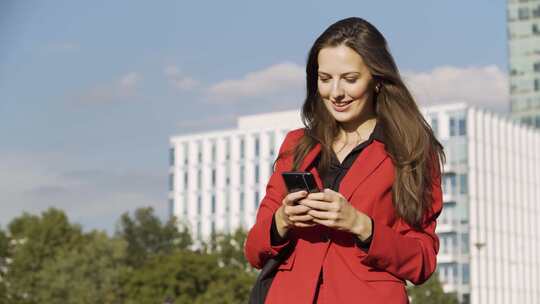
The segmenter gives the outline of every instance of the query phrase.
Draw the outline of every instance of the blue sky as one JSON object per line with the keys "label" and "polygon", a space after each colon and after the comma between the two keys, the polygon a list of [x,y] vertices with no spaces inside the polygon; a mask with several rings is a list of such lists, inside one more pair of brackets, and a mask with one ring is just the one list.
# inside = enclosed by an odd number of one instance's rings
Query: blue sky
{"label": "blue sky", "polygon": [[153,206],[163,219],[167,214],[168,138],[173,135],[232,127],[238,115],[299,108],[303,95],[303,69],[308,50],[315,39],[329,24],[346,17],[359,16],[373,23],[385,36],[400,69],[421,105],[460,100],[501,112],[507,108],[506,82],[507,60],[506,29],[506,1],[276,1],[260,3],[249,1],[22,1],[4,0],[0,4],[0,216],[0,227],[5,227],[11,219],[25,211],[35,214],[52,205],[65,210],[73,221],[81,223],[85,229],[105,229],[111,233],[120,214],[144,206]]}

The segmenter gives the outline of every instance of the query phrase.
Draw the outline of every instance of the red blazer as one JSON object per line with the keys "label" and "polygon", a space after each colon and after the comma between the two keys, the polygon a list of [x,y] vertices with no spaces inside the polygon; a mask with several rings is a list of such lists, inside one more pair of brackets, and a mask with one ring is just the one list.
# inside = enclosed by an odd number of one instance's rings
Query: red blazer
{"label": "red blazer", "polygon": [[[431,276],[436,267],[436,258],[439,248],[439,240],[435,232],[436,220],[442,209],[442,197],[440,174],[436,174],[433,183],[433,202],[431,210],[425,214],[422,231],[414,230],[403,220],[395,216],[391,189],[394,179],[394,166],[382,143],[375,139],[357,158],[340,184],[339,191],[354,207],[371,217],[374,221],[374,232],[369,250],[366,252],[356,246],[354,241],[356,236],[350,233],[329,228],[322,225],[306,228],[293,227],[289,232],[287,243],[277,246],[270,246],[270,230],[273,214],[282,205],[282,200],[287,193],[286,187],[281,176],[281,172],[291,170],[293,159],[292,154],[277,161],[275,171],[271,176],[266,188],[266,193],[258,210],[255,224],[248,233],[244,248],[244,254],[253,267],[260,269],[268,258],[275,255],[293,239],[296,240],[294,251],[279,268],[267,296],[266,303],[313,303],[320,270],[323,268],[323,279],[317,303],[409,303],[405,287],[405,279],[415,284],[421,284]],[[319,143],[306,156],[299,170],[312,172],[319,187],[324,188],[320,176],[312,163],[321,150]],[[280,153],[293,148],[304,133],[304,128],[289,131],[281,146]]]}

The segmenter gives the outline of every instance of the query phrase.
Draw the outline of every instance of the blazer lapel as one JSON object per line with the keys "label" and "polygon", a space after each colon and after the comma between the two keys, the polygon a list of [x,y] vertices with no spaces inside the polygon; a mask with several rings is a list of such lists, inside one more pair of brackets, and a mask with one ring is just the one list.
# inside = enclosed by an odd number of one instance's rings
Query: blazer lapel
{"label": "blazer lapel", "polygon": [[[321,148],[321,147],[320,143],[317,143],[308,153],[305,157],[299,169],[299,171],[306,171],[307,168],[312,164],[316,157],[320,154]],[[323,189],[324,187],[320,176],[318,171],[315,166],[309,170],[314,176],[315,181],[319,188],[319,189]]]}
{"label": "blazer lapel", "polygon": [[[384,148],[384,144],[377,141],[374,141],[362,151],[341,181],[339,188],[339,192],[349,201],[353,193],[360,184],[370,175],[371,175],[384,159],[388,156]],[[305,171],[310,166],[321,151],[321,146],[318,142],[308,153],[304,159],[299,169],[301,171]],[[310,171],[314,175],[316,182],[321,189],[323,188],[323,183],[317,170],[314,166]]]}
{"label": "blazer lapel", "polygon": [[365,150],[360,153],[341,181],[339,188],[340,192],[349,202],[352,195],[358,186],[364,182],[366,178],[372,174],[375,170],[388,156],[384,148],[384,144],[377,141],[374,141],[364,149]]}

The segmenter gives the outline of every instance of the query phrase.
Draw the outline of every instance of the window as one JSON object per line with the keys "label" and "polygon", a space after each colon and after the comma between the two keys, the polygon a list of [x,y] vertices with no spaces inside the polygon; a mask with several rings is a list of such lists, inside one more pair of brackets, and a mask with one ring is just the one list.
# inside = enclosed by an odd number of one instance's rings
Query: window
{"label": "window", "polygon": [[226,160],[229,160],[230,159],[231,147],[230,140],[228,137],[226,140]]}
{"label": "window", "polygon": [[443,179],[443,191],[446,193],[451,194],[455,194],[456,192],[456,177],[455,173],[447,173],[449,174],[444,174]]}
{"label": "window", "polygon": [[445,254],[449,254],[454,253],[456,252],[457,242],[457,234],[454,232],[451,232],[447,233],[441,233],[439,234],[441,243],[441,252]]}
{"label": "window", "polygon": [[535,10],[533,7],[532,12],[532,16],[535,17],[540,17],[540,5],[538,5]]}
{"label": "window", "polygon": [[198,169],[197,174],[197,188],[201,189],[200,188],[202,187],[202,173],[201,169]]}
{"label": "window", "polygon": [[241,165],[240,168],[240,184],[243,185],[244,183],[244,165]]}
{"label": "window", "polygon": [[188,188],[188,171],[184,171],[184,190],[187,190]]}
{"label": "window", "polygon": [[201,215],[202,213],[202,198],[200,194],[199,194],[197,198],[197,215]]}
{"label": "window", "polygon": [[431,117],[431,127],[436,138],[438,135],[438,121],[437,117]]}
{"label": "window", "polygon": [[463,233],[465,234],[461,234],[461,245],[462,253],[469,253],[469,234],[467,233]]}
{"label": "window", "polygon": [[215,187],[216,183],[216,170],[214,167],[212,170],[212,186]]}
{"label": "window", "polygon": [[169,191],[173,191],[174,189],[174,176],[171,172],[169,175]]}
{"label": "window", "polygon": [[240,158],[243,159],[245,155],[245,141],[243,137],[240,140]]}
{"label": "window", "polygon": [[449,125],[450,123],[450,135],[451,137],[456,135],[456,120],[454,118],[450,118]]}
{"label": "window", "polygon": [[211,201],[211,213],[214,214],[216,213],[216,199],[215,194],[212,194]]}
{"label": "window", "polygon": [[202,235],[202,230],[201,232],[202,228],[201,222],[199,219],[197,222],[197,238],[200,239],[201,239]]}
{"label": "window", "polygon": [[460,174],[460,194],[464,194],[468,193],[468,181],[467,174]]}
{"label": "window", "polygon": [[535,64],[534,62],[533,68],[535,72],[540,72],[540,62],[536,62]]}
{"label": "window", "polygon": [[270,149],[269,153],[272,158],[274,155],[275,138],[274,134],[275,133],[271,132],[269,134],[269,149]]}
{"label": "window", "polygon": [[259,136],[255,136],[255,156],[257,156],[258,158],[260,151],[260,141]]}
{"label": "window", "polygon": [[441,283],[446,283],[447,281],[447,276],[448,276],[447,272],[448,266],[445,264],[440,264],[440,271],[441,279]]}
{"label": "window", "polygon": [[184,196],[184,207],[183,211],[186,216],[188,215],[188,193],[185,193]]}
{"label": "window", "polygon": [[174,147],[171,147],[169,150],[169,162],[170,166],[174,166],[175,162],[175,151]]}
{"label": "window", "polygon": [[464,284],[468,284],[469,282],[469,264],[467,263],[463,264],[462,265],[462,283]]}
{"label": "window", "polygon": [[535,79],[534,82],[534,90],[536,91],[540,91],[540,79]]}
{"label": "window", "polygon": [[255,164],[255,182],[256,184],[259,183],[259,164]]}
{"label": "window", "polygon": [[461,136],[466,135],[466,120],[463,118],[462,118],[458,120],[458,127],[459,133],[457,133]]}
{"label": "window", "polygon": [[455,263],[454,262],[451,266],[451,269],[450,282],[454,284],[457,283],[457,269],[458,265]]}
{"label": "window", "polygon": [[211,152],[212,162],[215,162],[216,160],[216,142],[214,141],[212,141],[212,145]]}
{"label": "window", "polygon": [[230,193],[228,190],[226,193],[225,210],[226,211],[224,212],[229,213],[230,209]]}
{"label": "window", "polygon": [[253,209],[257,210],[260,202],[259,201],[259,191],[256,191],[255,194],[254,204],[255,208]]}
{"label": "window", "polygon": [[202,144],[200,141],[197,143],[198,157],[198,162],[201,163],[202,161]]}
{"label": "window", "polygon": [[184,158],[184,165],[188,166],[188,161],[189,147],[187,143],[185,143],[183,144]]}
{"label": "window", "polygon": [[225,167],[226,173],[225,171],[226,179],[226,185],[230,185],[230,178],[231,172],[230,167],[230,163],[226,163],[226,169]]}
{"label": "window", "polygon": [[441,224],[452,224],[453,222],[453,217],[455,206],[455,202],[445,202],[444,205],[443,210],[440,216],[440,220]]}
{"label": "window", "polygon": [[539,28],[537,24],[533,24],[532,27],[532,33],[536,35],[536,34],[540,34],[540,32]]}
{"label": "window", "polygon": [[525,20],[529,18],[530,16],[529,12],[529,8],[525,7],[521,7],[523,8],[519,8],[518,12],[518,16],[520,20]]}
{"label": "window", "polygon": [[449,121],[450,126],[450,135],[451,137],[456,136],[461,136],[466,135],[466,122],[465,118],[459,118],[451,117]]}
{"label": "window", "polygon": [[174,214],[174,201],[173,199],[169,199],[169,216],[171,216],[171,218]]}

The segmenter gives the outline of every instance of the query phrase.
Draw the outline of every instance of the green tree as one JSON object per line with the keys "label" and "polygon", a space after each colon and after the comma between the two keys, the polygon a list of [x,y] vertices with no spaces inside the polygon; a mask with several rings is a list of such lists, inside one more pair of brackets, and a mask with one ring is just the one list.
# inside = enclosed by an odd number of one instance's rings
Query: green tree
{"label": "green tree", "polygon": [[208,252],[213,252],[217,254],[220,266],[230,267],[250,272],[254,270],[247,261],[243,251],[244,243],[247,236],[246,231],[241,228],[237,228],[232,234],[219,233],[212,236],[208,244],[203,245],[204,250]]}
{"label": "green tree", "polygon": [[26,304],[41,303],[36,297],[36,292],[40,284],[40,272],[47,261],[53,259],[59,250],[70,250],[75,247],[82,237],[81,229],[79,225],[75,225],[70,223],[63,211],[53,208],[49,208],[38,216],[32,215],[25,213],[21,216],[12,220],[8,226],[10,236],[11,244],[9,248],[9,255],[12,260],[9,264],[9,270],[6,276],[6,284],[8,284],[7,295],[11,303],[19,303]]}
{"label": "green tree", "polygon": [[179,232],[177,219],[173,217],[163,225],[162,221],[155,215],[152,207],[138,208],[134,214],[134,219],[128,213],[124,213],[117,224],[116,235],[127,242],[127,264],[136,267],[141,265],[145,260],[153,255],[160,253],[169,253],[176,249],[181,249],[189,247],[192,243],[191,237],[187,228]]}
{"label": "green tree", "polygon": [[7,270],[8,263],[8,259],[9,239],[5,232],[0,228],[0,304],[8,303],[7,293],[5,277]]}
{"label": "green tree", "polygon": [[444,293],[443,289],[439,280],[438,272],[435,272],[428,280],[421,285],[408,287],[408,294],[411,298],[411,304],[458,304],[458,298],[453,294],[448,294]]}
{"label": "green tree", "polygon": [[2,259],[7,257],[8,253],[9,239],[5,232],[5,231],[0,228],[0,261],[2,261]]}
{"label": "green tree", "polygon": [[103,232],[94,231],[83,236],[83,240],[74,248],[61,247],[54,258],[46,261],[38,274],[39,278],[37,287],[36,296],[40,303],[71,303],[75,304],[106,303],[122,303],[121,295],[122,281],[128,269],[124,265],[127,244],[122,239],[111,239]]}
{"label": "green tree", "polygon": [[201,304],[206,304],[247,303],[250,292],[257,276],[253,273],[244,271],[239,271],[233,268],[227,267],[223,267],[218,270],[217,278],[209,284],[205,291],[197,297],[194,303]]}
{"label": "green tree", "polygon": [[172,253],[152,256],[141,268],[134,271],[126,288],[127,299],[126,303],[157,303],[167,298],[173,299],[175,304],[199,303],[247,303],[247,298],[255,277],[251,274],[234,267],[219,267],[219,256],[201,251],[177,250]]}

